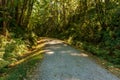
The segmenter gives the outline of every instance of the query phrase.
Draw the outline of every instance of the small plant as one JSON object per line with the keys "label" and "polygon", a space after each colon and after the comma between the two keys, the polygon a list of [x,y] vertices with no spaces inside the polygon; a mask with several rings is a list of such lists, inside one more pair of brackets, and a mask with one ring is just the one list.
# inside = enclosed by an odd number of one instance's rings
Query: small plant
{"label": "small plant", "polygon": [[17,60],[17,56],[18,57],[22,55],[26,52],[27,48],[24,42],[25,41],[23,41],[20,39],[14,39],[16,40],[11,40],[11,42],[7,43],[5,47],[5,53],[3,57],[5,60],[12,61],[12,62]]}
{"label": "small plant", "polygon": [[5,59],[0,58],[0,70],[4,67],[9,64],[9,62],[4,60]]}
{"label": "small plant", "polygon": [[4,36],[0,35],[0,48],[6,47],[4,46],[6,45],[8,41],[7,40]]}

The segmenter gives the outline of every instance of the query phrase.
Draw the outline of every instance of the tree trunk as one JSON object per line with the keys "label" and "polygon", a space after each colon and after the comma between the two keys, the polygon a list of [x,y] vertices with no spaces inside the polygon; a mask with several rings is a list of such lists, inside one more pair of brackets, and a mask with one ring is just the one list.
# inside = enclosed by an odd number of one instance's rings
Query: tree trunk
{"label": "tree trunk", "polygon": [[2,2],[3,14],[2,16],[4,20],[3,21],[3,35],[7,37],[7,22],[6,11],[7,5],[6,7],[7,1],[5,0],[0,1]]}

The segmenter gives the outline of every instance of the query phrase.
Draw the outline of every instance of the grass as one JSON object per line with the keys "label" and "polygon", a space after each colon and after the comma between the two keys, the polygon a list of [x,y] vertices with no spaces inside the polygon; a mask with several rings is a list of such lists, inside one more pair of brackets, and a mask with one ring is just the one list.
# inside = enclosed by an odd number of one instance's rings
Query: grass
{"label": "grass", "polygon": [[[41,54],[37,55],[36,55],[30,58],[26,61],[18,65],[11,68],[8,68],[4,74],[3,77],[0,78],[0,80],[24,80],[22,79],[26,78],[27,74],[40,62],[41,62],[41,61],[43,57],[43,55]],[[5,76],[4,77],[4,75],[5,75]]]}
{"label": "grass", "polygon": [[36,49],[35,49],[30,53],[26,56],[27,55],[23,56],[23,58],[18,61],[14,63],[13,63],[7,67],[1,70],[3,71],[0,71],[1,75],[0,73],[0,80],[22,80],[26,79],[29,74],[30,74],[33,69],[34,71],[34,68],[38,65],[36,64],[41,63],[41,61],[43,58],[43,54],[41,53],[44,53],[44,50],[41,49],[45,46],[44,43],[44,42],[41,43],[36,46]]}

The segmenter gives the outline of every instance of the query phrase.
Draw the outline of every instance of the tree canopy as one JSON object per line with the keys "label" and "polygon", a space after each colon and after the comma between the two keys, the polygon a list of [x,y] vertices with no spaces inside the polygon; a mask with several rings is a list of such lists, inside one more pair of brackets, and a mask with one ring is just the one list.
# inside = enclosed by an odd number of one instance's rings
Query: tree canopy
{"label": "tree canopy", "polygon": [[[16,45],[21,45],[23,40],[28,41],[29,41],[32,46],[36,43],[36,38],[39,37],[52,37],[65,40],[66,41],[72,45],[74,45],[77,47],[82,48],[92,53],[97,56],[99,56],[115,64],[120,64],[120,0],[0,0],[0,34],[1,38],[0,39],[1,43],[4,41],[2,36],[4,36],[9,43],[9,39],[18,38],[16,41],[21,42]],[[13,46],[10,45],[14,45],[14,40],[11,44],[6,46],[6,49],[13,47]],[[6,60],[6,56],[7,57],[6,53],[0,57]],[[22,48],[23,50],[26,46]],[[1,46],[2,48],[2,43]]]}

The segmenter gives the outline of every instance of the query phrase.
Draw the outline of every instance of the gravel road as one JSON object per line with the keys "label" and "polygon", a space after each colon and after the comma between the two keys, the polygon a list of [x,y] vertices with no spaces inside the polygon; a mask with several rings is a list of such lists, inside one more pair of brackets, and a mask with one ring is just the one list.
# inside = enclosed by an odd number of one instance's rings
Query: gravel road
{"label": "gravel road", "polygon": [[108,71],[97,64],[96,65],[95,61],[91,60],[88,55],[71,47],[68,45],[67,45],[60,41],[56,40],[52,40],[47,42],[47,46],[45,48],[45,52],[46,50],[44,58],[41,64],[39,64],[29,79],[32,80],[120,80],[119,78],[118,78],[114,75],[109,72]]}

